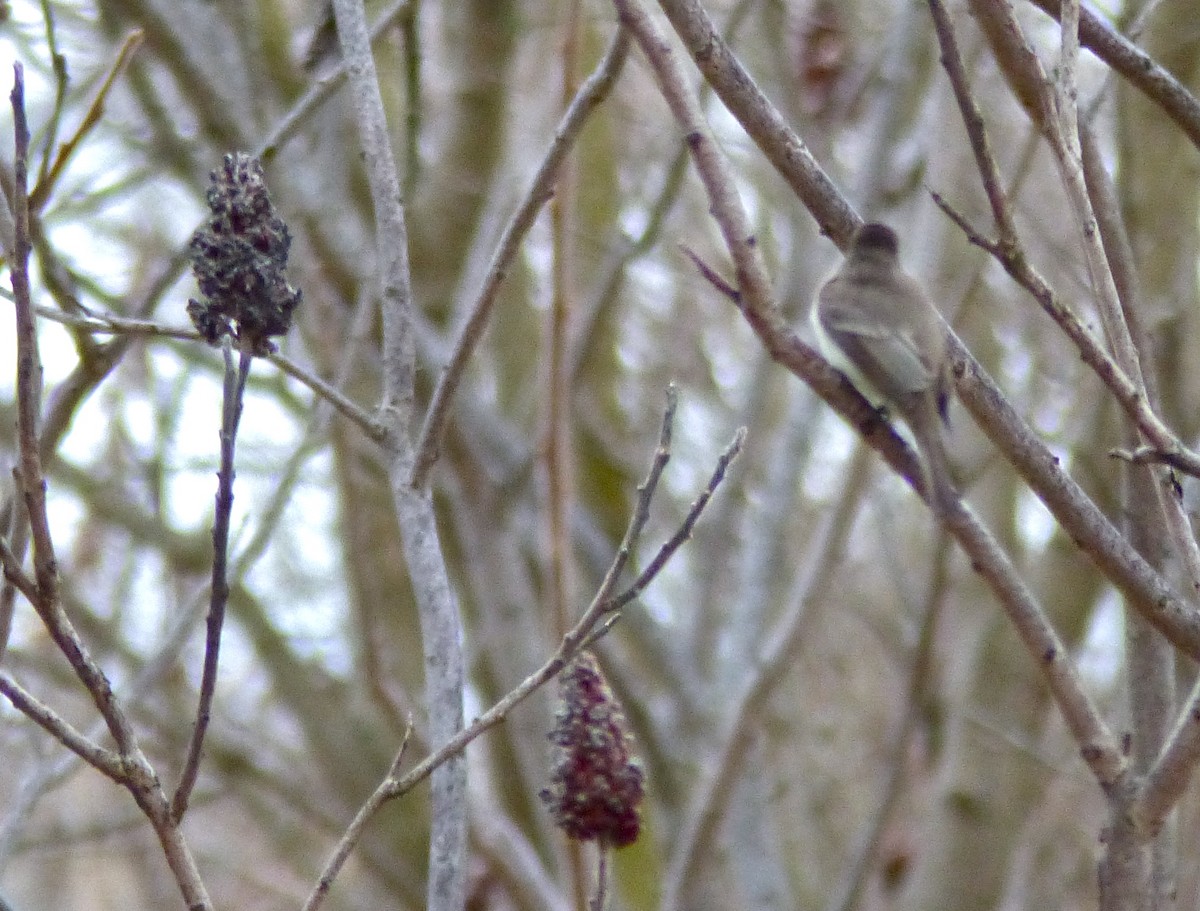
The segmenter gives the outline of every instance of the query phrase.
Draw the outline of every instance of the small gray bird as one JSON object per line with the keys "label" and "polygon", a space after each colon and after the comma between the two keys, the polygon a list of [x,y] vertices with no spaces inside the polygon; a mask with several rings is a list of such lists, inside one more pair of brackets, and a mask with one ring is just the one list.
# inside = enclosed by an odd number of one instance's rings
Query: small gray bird
{"label": "small gray bird", "polygon": [[919,450],[930,504],[936,514],[944,517],[958,500],[949,469],[940,422],[946,420],[951,387],[945,324],[917,281],[904,271],[898,260],[897,233],[883,224],[867,223],[856,233],[841,269],[820,289],[810,316],[824,356],[843,372],[872,404],[897,413],[909,425]]}

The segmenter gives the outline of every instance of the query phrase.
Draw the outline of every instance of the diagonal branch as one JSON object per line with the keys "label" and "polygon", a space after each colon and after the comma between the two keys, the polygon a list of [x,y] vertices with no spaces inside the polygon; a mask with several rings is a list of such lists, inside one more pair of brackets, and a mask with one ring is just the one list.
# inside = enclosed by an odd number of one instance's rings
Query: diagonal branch
{"label": "diagonal branch", "polygon": [[[813,386],[824,398],[829,385],[828,368],[784,323],[772,301],[768,279],[724,157],[720,154],[673,52],[639,0],[613,0],[623,23],[632,31],[639,46],[650,62],[660,89],[689,144],[694,165],[709,196],[710,207],[737,267],[737,289],[740,309],[771,355]],[[945,517],[945,525],[991,588],[1040,670],[1091,771],[1104,786],[1111,786],[1125,774],[1126,763],[1120,747],[1093,700],[1088,696],[1070,657],[1045,612],[998,543],[966,506],[961,504]],[[881,423],[876,415],[854,423],[882,453],[886,435],[870,430]],[[846,398],[834,395],[826,400],[836,400],[842,413]],[[885,455],[896,456],[901,450],[889,447]],[[873,412],[864,399],[862,406]]]}
{"label": "diagonal branch", "polygon": [[90,765],[119,784],[125,784],[128,780],[128,775],[119,755],[100,746],[87,736],[76,729],[57,713],[23,688],[8,672],[0,668],[0,690],[15,708],[34,721],[58,741]]}
{"label": "diagonal branch", "polygon": [[638,498],[617,551],[593,599],[577,623],[563,638],[554,654],[539,668],[485,712],[401,777],[395,767],[364,805],[334,851],[304,911],[315,911],[348,853],[346,843],[356,840],[369,817],[388,800],[403,796],[462,752],[469,743],[504,720],[512,710],[560,672],[576,654],[592,645],[610,627],[620,607],[632,600],[634,589],[641,591],[665,565],[667,559],[690,535],[712,495],[725,476],[729,466],[739,453],[744,439],[744,431],[739,431],[719,458],[708,483],[691,507],[677,530],[660,549],[628,592],[615,594],[621,576],[649,518],[649,511],[658,483],[670,457],[670,448],[677,396],[673,386],[668,389],[659,442],[646,478],[638,488]]}
{"label": "diagonal branch", "polygon": [[424,486],[438,453],[455,395],[470,358],[485,330],[500,289],[522,242],[545,203],[552,197],[562,163],[575,144],[590,116],[611,90],[628,55],[629,35],[619,28],[594,72],[584,83],[569,106],[539,167],[521,202],[505,227],[474,304],[456,339],[453,351],[434,391],[417,446],[417,454],[411,483],[416,487]]}
{"label": "diagonal branch", "polygon": [[[1161,108],[1200,150],[1200,101],[1181,82],[1143,50],[1126,37],[1115,30],[1095,12],[1079,4],[1078,9],[1078,29],[1079,43],[1093,53]],[[1030,0],[1053,18],[1059,19],[1062,0]]]}

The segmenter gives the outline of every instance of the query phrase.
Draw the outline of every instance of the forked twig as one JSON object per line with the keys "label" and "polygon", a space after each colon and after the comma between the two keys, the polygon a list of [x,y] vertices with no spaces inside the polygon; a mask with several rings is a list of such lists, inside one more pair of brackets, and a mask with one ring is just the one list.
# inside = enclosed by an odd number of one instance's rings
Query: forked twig
{"label": "forked twig", "polygon": [[302,911],[314,911],[320,906],[345,862],[360,839],[367,823],[388,799],[387,787],[397,776],[413,732],[413,722],[410,716],[398,751],[384,779],[359,810],[341,838],[320,876],[314,889],[304,904]]}
{"label": "forked twig", "polygon": [[553,656],[494,705],[404,775],[398,778],[393,769],[364,805],[336,847],[304,909],[314,911],[319,905],[366,822],[386,801],[403,796],[484,732],[504,720],[513,709],[548,681],[554,678],[573,657],[596,640],[598,633],[611,627],[617,611],[643,591],[669,558],[690,535],[704,508],[741,449],[745,436],[744,429],[738,431],[718,460],[709,482],[693,504],[677,531],[664,543],[645,569],[625,592],[614,596],[617,584],[649,517],[649,508],[663,471],[669,459],[673,422],[677,404],[677,393],[672,385],[668,390],[659,442],[646,478],[638,488],[638,498],[621,542],[611,564],[590,604],[574,627],[565,635]]}

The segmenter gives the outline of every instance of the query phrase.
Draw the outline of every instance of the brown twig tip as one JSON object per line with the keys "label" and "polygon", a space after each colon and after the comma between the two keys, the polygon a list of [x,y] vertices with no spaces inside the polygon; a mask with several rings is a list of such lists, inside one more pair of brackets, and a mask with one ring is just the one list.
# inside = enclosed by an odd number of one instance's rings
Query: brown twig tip
{"label": "brown twig tip", "polygon": [[236,339],[242,349],[261,356],[276,351],[268,337],[286,334],[302,294],[288,285],[285,274],[291,238],[286,224],[276,215],[258,158],[239,152],[226,155],[222,167],[210,173],[212,183],[207,192],[207,203],[213,215],[192,237],[190,247],[194,273],[205,301],[190,300],[186,311],[203,338],[214,346],[226,334]]}
{"label": "brown twig tip", "polygon": [[577,656],[560,675],[560,699],[555,725],[549,737],[555,746],[551,784],[539,794],[554,816],[556,824],[575,840],[596,840],[611,847],[624,847],[636,841],[640,830],[640,804],[644,794],[642,769],[632,754],[633,741],[623,712],[592,656],[584,651]]}
{"label": "brown twig tip", "polygon": [[699,255],[686,245],[680,245],[681,250],[693,263],[708,282],[722,294],[727,297],[734,303],[740,307],[742,302],[740,292],[721,277],[714,268],[710,267]]}

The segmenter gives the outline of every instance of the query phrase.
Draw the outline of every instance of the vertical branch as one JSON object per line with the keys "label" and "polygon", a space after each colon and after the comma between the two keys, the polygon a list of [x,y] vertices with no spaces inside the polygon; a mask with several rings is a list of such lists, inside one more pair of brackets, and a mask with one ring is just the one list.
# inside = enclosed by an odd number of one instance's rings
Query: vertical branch
{"label": "vertical branch", "polygon": [[234,458],[236,437],[244,400],[244,393],[253,356],[249,350],[243,349],[237,367],[233,359],[232,340],[226,335],[222,345],[225,367],[222,420],[220,435],[220,462],[212,538],[214,551],[210,587],[210,605],[206,623],[206,648],[196,717],[185,757],[181,778],[171,802],[171,814],[176,823],[182,819],[197,778],[204,740],[211,717],[211,708],[215,690],[222,628],[229,594],[227,571],[229,533],[233,506]]}
{"label": "vertical branch", "polygon": [[[573,241],[576,231],[576,170],[572,155],[563,160],[556,191],[550,203],[552,250],[552,297],[548,326],[548,367],[545,466],[547,474],[547,517],[550,569],[550,596],[554,635],[560,638],[571,625],[567,614],[571,600],[569,528],[568,523],[572,482],[570,444],[569,392],[566,360],[575,290],[575,275]],[[571,0],[566,13],[562,49],[562,99],[564,107],[569,106],[578,81],[580,12],[578,0]]]}
{"label": "vertical branch", "polygon": [[588,905],[589,911],[602,911],[606,908],[609,885],[609,864],[611,849],[607,843],[601,841],[597,846],[598,857],[597,862],[597,871],[595,891]]}
{"label": "vertical branch", "polygon": [[30,134],[24,106],[23,67],[18,62],[14,66],[14,86],[10,96],[14,115],[15,148],[13,209],[15,233],[14,256],[9,264],[15,303],[17,354],[17,417],[19,460],[18,481],[25,504],[32,538],[35,576],[41,601],[50,602],[57,599],[57,564],[46,507],[46,485],[38,442],[43,372],[37,338],[28,271],[30,250],[30,213],[27,189]]}
{"label": "vertical branch", "polygon": [[[383,333],[383,420],[386,428],[384,444],[389,470],[391,491],[421,625],[430,734],[434,747],[448,742],[462,729],[464,678],[461,619],[451,588],[438,534],[430,491],[410,484],[416,456],[413,441],[415,413],[414,388],[415,352],[413,307],[406,226],[398,173],[388,137],[386,120],[361,0],[335,0],[334,9],[374,208],[380,268]],[[430,854],[427,896],[428,911],[461,911],[466,899],[466,827],[467,813],[466,764],[458,754],[434,771],[432,779]]]}
{"label": "vertical branch", "polygon": [[58,569],[46,505],[46,484],[40,452],[39,425],[42,373],[28,271],[30,247],[30,213],[27,191],[29,132],[24,103],[23,69],[19,63],[14,64],[14,86],[10,96],[13,108],[15,141],[13,209],[14,219],[14,255],[10,263],[15,306],[17,345],[17,393],[19,466],[16,471],[18,486],[25,504],[33,547],[36,590],[32,604],[51,636],[89,692],[122,754],[128,758],[139,755],[135,733],[112,691],[110,682],[91,656],[62,608],[58,590]]}
{"label": "vertical branch", "polygon": [[334,8],[369,186],[374,205],[381,276],[381,308],[384,327],[383,347],[384,393],[383,411],[405,435],[409,432],[414,412],[415,339],[412,312],[413,303],[408,257],[407,230],[397,168],[391,145],[362,3],[351,0],[337,0]]}
{"label": "vertical branch", "polygon": [[[552,255],[552,297],[547,329],[547,390],[544,467],[546,474],[546,525],[549,567],[549,619],[554,637],[561,638],[571,626],[570,610],[573,599],[571,566],[572,558],[570,520],[573,479],[570,410],[571,397],[567,357],[575,295],[574,240],[577,232],[576,213],[577,173],[574,156],[568,155],[563,159],[556,192],[550,204]],[[580,0],[572,0],[565,6],[561,58],[561,104],[568,111],[579,82],[580,27]],[[583,853],[579,844],[572,840],[567,846],[575,907],[581,909],[587,905],[587,891]]]}
{"label": "vertical branch", "polygon": [[14,65],[14,86],[10,96],[14,113],[15,146],[13,207],[15,231],[14,255],[10,264],[16,313],[18,353],[18,431],[20,456],[19,481],[29,517],[37,589],[33,604],[55,642],[71,664],[97,706],[121,754],[122,781],[153,826],[188,907],[197,911],[208,911],[212,906],[187,844],[170,817],[166,801],[158,780],[138,745],[134,731],[114,695],[108,679],[89,654],[59,603],[57,566],[46,507],[46,485],[39,448],[38,419],[40,408],[42,373],[29,283],[30,221],[27,190],[29,130],[24,107],[23,69],[19,63]]}

